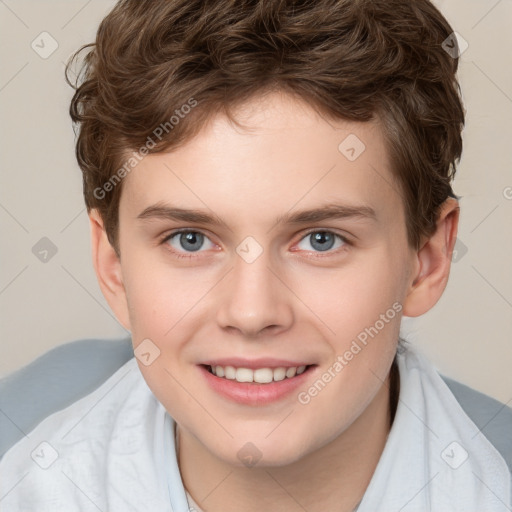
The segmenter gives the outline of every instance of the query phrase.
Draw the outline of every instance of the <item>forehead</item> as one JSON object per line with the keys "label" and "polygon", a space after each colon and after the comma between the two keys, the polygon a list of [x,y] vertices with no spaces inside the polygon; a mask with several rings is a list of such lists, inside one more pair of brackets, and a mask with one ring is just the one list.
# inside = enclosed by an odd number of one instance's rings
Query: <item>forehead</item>
{"label": "forehead", "polygon": [[221,217],[228,216],[233,223],[248,221],[273,222],[275,217],[296,208],[303,209],[334,202],[346,205],[366,205],[376,210],[382,218],[394,214],[402,207],[397,183],[392,175],[382,129],[378,122],[362,123],[328,119],[305,102],[283,93],[273,93],[251,99],[233,114],[243,127],[236,126],[224,115],[220,114],[211,118],[198,134],[184,145],[167,153],[154,154],[144,157],[125,179],[120,208],[131,216],[158,202],[171,203],[173,207],[211,210]]}

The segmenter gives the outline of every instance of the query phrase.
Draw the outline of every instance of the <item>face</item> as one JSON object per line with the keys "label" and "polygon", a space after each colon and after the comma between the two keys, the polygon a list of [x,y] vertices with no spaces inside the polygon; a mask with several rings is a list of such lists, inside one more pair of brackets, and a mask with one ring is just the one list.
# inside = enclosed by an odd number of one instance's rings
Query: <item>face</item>
{"label": "face", "polygon": [[120,206],[119,240],[121,273],[127,307],[127,322],[136,347],[144,341],[146,360],[138,365],[150,388],[183,430],[216,457],[232,464],[240,464],[240,450],[259,450],[264,465],[285,465],[314,452],[347,430],[365,410],[383,386],[395,353],[403,302],[410,284],[414,255],[407,242],[405,216],[398,186],[392,176],[382,133],[378,124],[326,120],[304,103],[281,93],[253,99],[237,112],[237,118],[250,130],[235,126],[219,114],[189,143],[168,153],[146,156],[125,179]]}

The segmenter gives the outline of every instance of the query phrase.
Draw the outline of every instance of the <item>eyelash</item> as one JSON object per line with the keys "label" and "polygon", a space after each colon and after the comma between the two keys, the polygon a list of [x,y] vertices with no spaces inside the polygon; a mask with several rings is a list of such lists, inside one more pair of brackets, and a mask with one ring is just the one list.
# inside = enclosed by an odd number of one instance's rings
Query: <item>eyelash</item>
{"label": "eyelash", "polygon": [[[325,233],[333,235],[338,238],[343,242],[343,246],[333,251],[325,251],[327,255],[336,254],[346,246],[351,246],[353,245],[349,239],[331,230],[313,229],[304,234],[297,243],[299,243],[313,233]],[[183,230],[178,230],[164,236],[160,243],[162,246],[174,237],[181,234],[194,233],[202,234],[204,237],[209,238],[206,234],[199,230],[187,229],[181,229]],[[189,260],[195,258],[195,252],[181,252],[169,248],[169,250],[177,259],[187,259]],[[315,258],[324,258],[328,256],[322,255],[321,251],[307,251],[313,254]],[[201,250],[196,252],[202,252]]]}

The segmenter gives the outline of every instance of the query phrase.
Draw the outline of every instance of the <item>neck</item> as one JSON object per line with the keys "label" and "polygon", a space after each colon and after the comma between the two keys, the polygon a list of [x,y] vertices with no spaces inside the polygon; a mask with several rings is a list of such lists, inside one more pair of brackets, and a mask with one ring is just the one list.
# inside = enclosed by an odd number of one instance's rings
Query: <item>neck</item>
{"label": "neck", "polygon": [[263,510],[270,512],[285,510],[292,512],[318,512],[328,510],[352,512],[361,500],[374,472],[385,445],[394,410],[390,406],[390,386],[394,379],[389,377],[368,407],[343,433],[317,450],[291,464],[279,467],[245,468],[231,465],[213,455],[194,437],[179,429],[179,465],[185,488],[201,508],[210,512],[237,512],[241,510],[249,512],[259,512]]}

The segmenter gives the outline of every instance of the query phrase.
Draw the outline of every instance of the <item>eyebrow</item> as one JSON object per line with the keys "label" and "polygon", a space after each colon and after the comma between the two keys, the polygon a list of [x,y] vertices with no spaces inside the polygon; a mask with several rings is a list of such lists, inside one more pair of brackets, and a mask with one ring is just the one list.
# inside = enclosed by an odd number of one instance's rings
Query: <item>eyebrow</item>
{"label": "eyebrow", "polygon": [[[365,205],[349,205],[329,204],[324,206],[307,210],[304,210],[293,213],[288,213],[278,216],[274,225],[285,224],[302,224],[318,222],[333,219],[358,218],[373,221],[377,221],[377,216],[374,209]],[[162,203],[158,203],[144,209],[136,218],[146,220],[158,219],[165,220],[171,220],[202,224],[217,225],[225,225],[225,223],[220,217],[213,213],[209,213],[199,210],[187,209],[172,207]]]}

